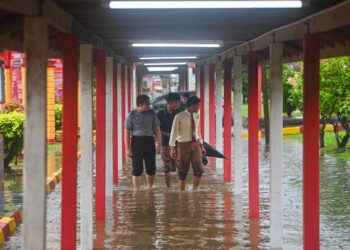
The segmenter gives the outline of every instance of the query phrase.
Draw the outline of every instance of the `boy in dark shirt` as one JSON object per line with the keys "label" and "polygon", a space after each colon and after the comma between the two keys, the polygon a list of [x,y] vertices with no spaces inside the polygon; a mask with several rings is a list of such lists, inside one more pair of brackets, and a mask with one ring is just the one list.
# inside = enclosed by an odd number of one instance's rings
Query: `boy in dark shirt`
{"label": "boy in dark shirt", "polygon": [[168,188],[170,187],[170,176],[171,172],[176,172],[175,160],[170,156],[169,139],[170,134],[173,122],[175,115],[181,111],[179,108],[180,106],[180,95],[176,93],[169,93],[166,97],[167,104],[165,108],[158,113],[158,118],[160,122],[160,128],[162,136],[162,143],[163,147],[162,154],[162,158],[164,166],[165,181]]}

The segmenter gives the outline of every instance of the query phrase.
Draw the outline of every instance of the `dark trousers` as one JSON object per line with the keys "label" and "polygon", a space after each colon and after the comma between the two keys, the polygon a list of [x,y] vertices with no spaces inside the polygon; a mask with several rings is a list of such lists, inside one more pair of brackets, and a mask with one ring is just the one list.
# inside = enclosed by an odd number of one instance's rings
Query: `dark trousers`
{"label": "dark trousers", "polygon": [[153,136],[133,136],[131,140],[131,149],[133,154],[132,159],[132,175],[135,176],[141,176],[143,172],[143,167],[145,161],[145,163],[146,171],[147,175],[154,175],[156,171],[156,167],[155,156],[156,156],[155,149],[155,141]]}

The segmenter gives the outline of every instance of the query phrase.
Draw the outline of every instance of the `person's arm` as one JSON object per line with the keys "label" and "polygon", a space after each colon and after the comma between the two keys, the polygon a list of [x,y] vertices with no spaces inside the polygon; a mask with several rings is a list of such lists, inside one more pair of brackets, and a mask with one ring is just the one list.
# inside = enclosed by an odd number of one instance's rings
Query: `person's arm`
{"label": "person's arm", "polygon": [[198,123],[197,130],[199,136],[198,140],[201,146],[202,153],[205,154],[206,152],[204,148],[203,143],[204,139],[203,141],[200,128],[200,126]]}
{"label": "person's arm", "polygon": [[161,152],[162,148],[161,131],[160,128],[159,126],[155,128],[156,142],[157,140],[156,152],[159,154]]}
{"label": "person's arm", "polygon": [[178,116],[176,115],[173,122],[171,131],[169,140],[170,152],[171,157],[175,159],[176,157],[176,150],[175,148],[176,144],[176,140],[178,132],[179,123],[178,120]]}
{"label": "person's arm", "polygon": [[131,132],[133,128],[131,117],[131,112],[127,117],[126,122],[125,120],[124,131],[124,142],[126,151],[126,155],[129,157],[132,157],[131,142]]}
{"label": "person's arm", "polygon": [[126,153],[128,157],[132,157],[131,142],[130,144],[131,135],[131,131],[128,129],[124,129],[124,138],[125,136],[124,140],[126,151]]}

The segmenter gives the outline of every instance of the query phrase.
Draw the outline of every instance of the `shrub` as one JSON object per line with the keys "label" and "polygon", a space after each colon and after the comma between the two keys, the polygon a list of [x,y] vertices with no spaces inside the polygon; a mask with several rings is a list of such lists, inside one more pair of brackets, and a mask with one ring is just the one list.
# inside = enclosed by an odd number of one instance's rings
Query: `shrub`
{"label": "shrub", "polygon": [[58,130],[62,130],[62,108],[63,108],[62,104],[56,104],[55,107],[55,125],[56,131]]}
{"label": "shrub", "polygon": [[0,134],[2,134],[4,138],[4,151],[5,155],[4,164],[5,169],[8,169],[11,161],[22,152],[23,147],[24,125],[24,113],[12,112],[14,113],[4,113],[0,114]]}

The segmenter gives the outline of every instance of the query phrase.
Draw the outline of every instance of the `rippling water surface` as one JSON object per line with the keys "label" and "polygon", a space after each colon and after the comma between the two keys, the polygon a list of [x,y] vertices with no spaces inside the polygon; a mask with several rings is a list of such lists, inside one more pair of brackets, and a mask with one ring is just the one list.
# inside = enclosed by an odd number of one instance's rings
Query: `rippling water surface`
{"label": "rippling water surface", "polygon": [[[243,154],[244,168],[244,197],[234,197],[233,192],[233,185],[224,183],[221,178],[209,167],[205,167],[205,173],[199,191],[193,191],[190,184],[185,192],[178,192],[176,176],[172,177],[172,189],[166,189],[160,167],[157,174],[154,188],[150,190],[145,188],[138,193],[133,193],[129,167],[122,172],[119,185],[115,187],[113,199],[107,200],[107,210],[106,221],[98,221],[95,225],[95,249],[269,249],[269,161],[263,141],[260,145],[260,221],[249,220],[248,215],[247,188],[247,153]],[[350,249],[350,162],[341,161],[328,156],[321,156],[321,249]],[[287,140],[284,144],[283,211],[283,249],[302,249],[302,144]],[[48,196],[48,233],[47,240],[49,249],[59,249],[60,233],[60,187]],[[21,231],[6,244],[6,249],[15,249],[19,246]],[[244,152],[247,152],[247,141],[245,141]],[[162,165],[159,158],[158,166]],[[187,183],[191,183],[190,177]]]}

